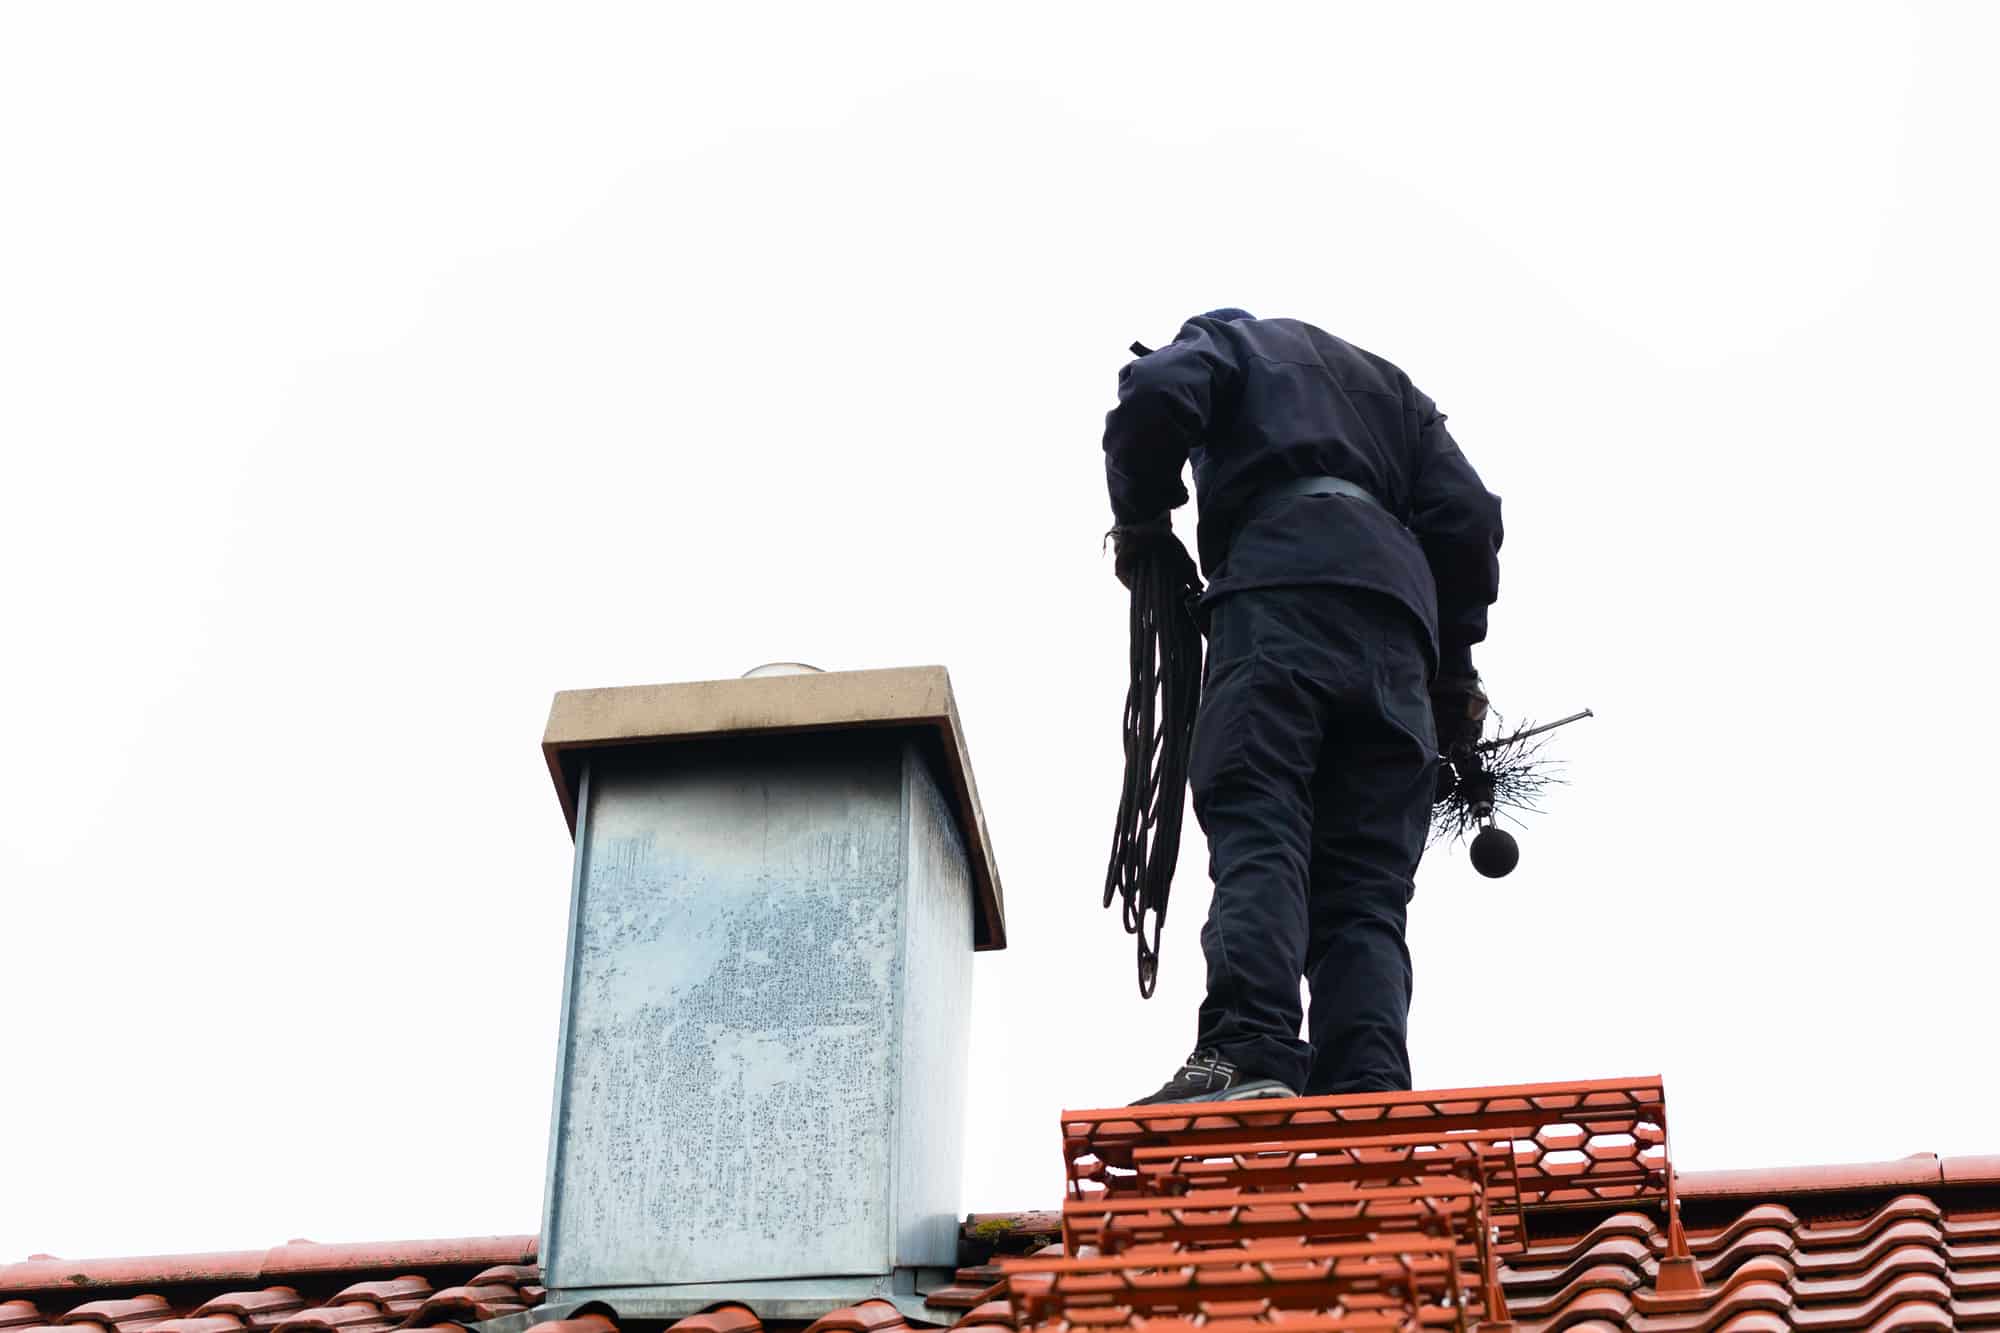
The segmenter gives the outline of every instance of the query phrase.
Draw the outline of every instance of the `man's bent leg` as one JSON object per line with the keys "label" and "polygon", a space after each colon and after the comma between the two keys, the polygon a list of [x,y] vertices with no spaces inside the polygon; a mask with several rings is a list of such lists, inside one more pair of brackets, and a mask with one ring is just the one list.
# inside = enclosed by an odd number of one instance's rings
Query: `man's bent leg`
{"label": "man's bent leg", "polygon": [[1208,672],[1189,770],[1195,809],[1209,843],[1214,895],[1201,938],[1207,962],[1208,992],[1200,1012],[1197,1048],[1213,1048],[1249,1076],[1277,1079],[1295,1090],[1303,1085],[1312,1051],[1298,1036],[1302,1018],[1299,990],[1308,944],[1307,884],[1312,838],[1312,777],[1321,749],[1324,697],[1303,673],[1272,655],[1282,649],[1282,593],[1250,591],[1227,598],[1215,609]]}

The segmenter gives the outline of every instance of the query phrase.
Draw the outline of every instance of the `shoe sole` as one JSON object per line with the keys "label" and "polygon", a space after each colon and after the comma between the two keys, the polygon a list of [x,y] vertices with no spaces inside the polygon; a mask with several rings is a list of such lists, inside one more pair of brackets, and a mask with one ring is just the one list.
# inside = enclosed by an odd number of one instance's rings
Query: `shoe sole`
{"label": "shoe sole", "polygon": [[1270,1099],[1294,1099],[1299,1095],[1288,1087],[1273,1080],[1259,1080],[1252,1083],[1214,1093],[1201,1094],[1168,1102],[1134,1103],[1134,1105],[1166,1105],[1246,1101]]}

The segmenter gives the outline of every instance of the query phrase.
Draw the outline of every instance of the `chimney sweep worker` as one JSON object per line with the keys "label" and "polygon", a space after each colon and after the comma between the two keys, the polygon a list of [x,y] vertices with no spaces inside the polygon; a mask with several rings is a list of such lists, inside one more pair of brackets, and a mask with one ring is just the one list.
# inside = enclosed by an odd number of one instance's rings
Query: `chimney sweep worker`
{"label": "chimney sweep worker", "polygon": [[[1411,1088],[1406,1029],[1413,979],[1404,926],[1436,788],[1439,751],[1479,738],[1488,704],[1471,659],[1498,591],[1501,509],[1445,429],[1445,417],[1396,365],[1307,324],[1224,308],[1187,320],[1173,343],[1125,365],[1103,438],[1121,580],[1150,543],[1173,539],[1167,512],[1187,501],[1181,466],[1193,463],[1208,645],[1188,775],[1196,814],[1208,840],[1214,900],[1201,935],[1208,977],[1193,1053],[1168,1083],[1136,1104],[1283,1097]],[[1300,978],[1311,983],[1310,1043],[1301,1040]]]}

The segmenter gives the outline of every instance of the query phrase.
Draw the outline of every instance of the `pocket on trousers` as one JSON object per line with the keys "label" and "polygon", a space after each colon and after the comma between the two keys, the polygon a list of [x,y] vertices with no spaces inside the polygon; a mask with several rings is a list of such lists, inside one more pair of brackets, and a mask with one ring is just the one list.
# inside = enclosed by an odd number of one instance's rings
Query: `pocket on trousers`
{"label": "pocket on trousers", "polygon": [[1189,763],[1189,782],[1199,810],[1203,796],[1241,763],[1247,730],[1243,694],[1253,663],[1248,657],[1208,663],[1204,692],[1197,715]]}
{"label": "pocket on trousers", "polygon": [[1384,714],[1421,744],[1426,754],[1434,756],[1438,750],[1434,715],[1432,710],[1424,671],[1420,668],[1411,671],[1388,670],[1378,681],[1378,702]]}

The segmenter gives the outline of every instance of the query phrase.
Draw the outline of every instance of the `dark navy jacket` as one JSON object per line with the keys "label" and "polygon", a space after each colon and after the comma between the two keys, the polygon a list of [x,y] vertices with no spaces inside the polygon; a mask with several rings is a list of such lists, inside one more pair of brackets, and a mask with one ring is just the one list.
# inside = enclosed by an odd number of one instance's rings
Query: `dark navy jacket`
{"label": "dark navy jacket", "polygon": [[[1446,430],[1444,416],[1397,366],[1303,322],[1289,319],[1223,321],[1201,316],[1185,323],[1175,341],[1121,369],[1118,405],[1108,414],[1104,445],[1113,515],[1118,523],[1139,522],[1187,502],[1181,467],[1191,460],[1200,510],[1198,545],[1211,599],[1254,587],[1336,584],[1374,589],[1400,600],[1418,616],[1431,636],[1432,659],[1445,674],[1471,673],[1470,647],[1486,637],[1488,606],[1497,598],[1501,510]],[[1368,489],[1383,505],[1339,497],[1310,497],[1263,509],[1242,522],[1245,502],[1278,482],[1316,474],[1338,477]]]}

